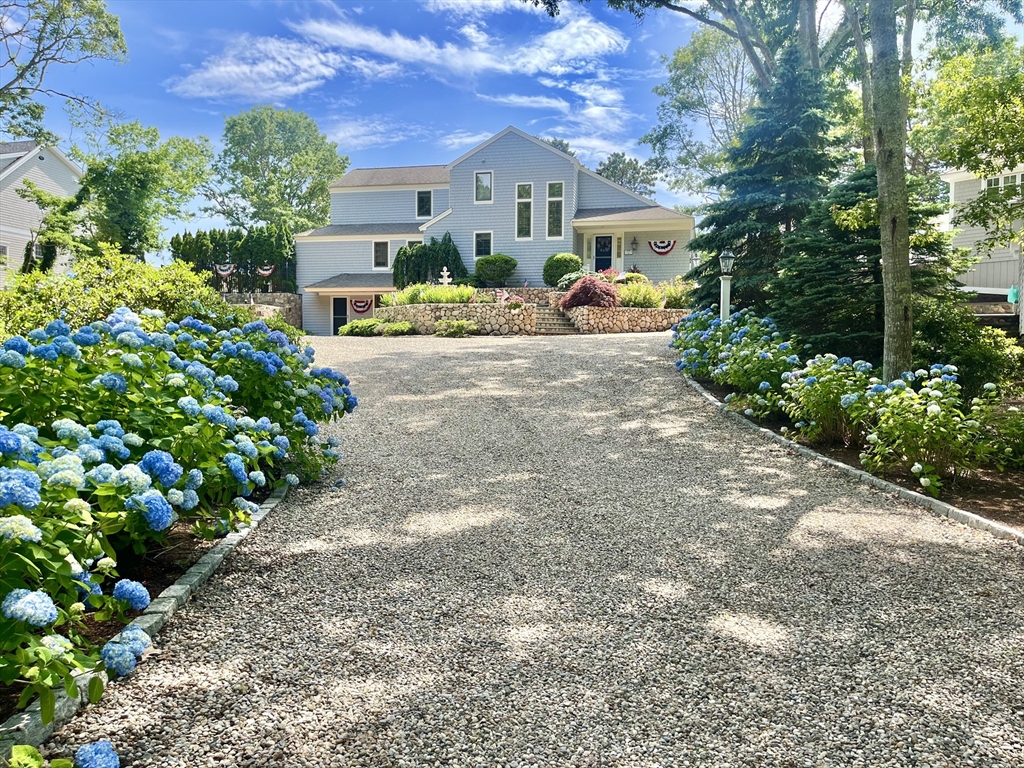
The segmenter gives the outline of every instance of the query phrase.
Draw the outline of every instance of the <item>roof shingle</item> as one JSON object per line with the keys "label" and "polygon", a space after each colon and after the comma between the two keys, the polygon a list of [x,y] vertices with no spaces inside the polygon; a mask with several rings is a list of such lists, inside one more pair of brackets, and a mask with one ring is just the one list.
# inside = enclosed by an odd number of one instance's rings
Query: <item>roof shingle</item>
{"label": "roof shingle", "polygon": [[608,221],[629,221],[660,220],[677,218],[682,219],[689,218],[689,215],[658,205],[653,206],[630,208],[606,208],[578,209],[572,221],[587,221],[591,222]]}
{"label": "roof shingle", "polygon": [[342,273],[305,287],[307,289],[352,288],[376,288],[389,289],[394,287],[392,272],[381,271],[373,273]]}
{"label": "roof shingle", "polygon": [[368,236],[389,235],[406,235],[410,234],[421,235],[420,229],[421,222],[404,222],[400,223],[378,223],[330,225],[296,235],[297,237],[310,236],[320,237],[325,236],[364,235]]}
{"label": "roof shingle", "polygon": [[367,168],[352,169],[331,185],[332,189],[351,187],[392,186],[395,185],[448,185],[449,181],[448,167],[443,165]]}

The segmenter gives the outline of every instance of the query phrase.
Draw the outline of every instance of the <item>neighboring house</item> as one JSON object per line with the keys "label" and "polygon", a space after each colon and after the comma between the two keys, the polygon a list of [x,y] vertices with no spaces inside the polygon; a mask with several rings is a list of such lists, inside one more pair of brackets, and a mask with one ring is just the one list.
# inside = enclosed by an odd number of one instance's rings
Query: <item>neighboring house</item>
{"label": "neighboring house", "polygon": [[468,271],[473,272],[475,258],[501,252],[518,260],[518,267],[509,286],[543,286],[542,268],[549,255],[573,251],[583,259],[585,268],[626,270],[634,264],[653,281],[668,280],[689,270],[691,258],[686,246],[693,236],[694,219],[627,190],[582,166],[577,159],[511,126],[447,165],[353,169],[331,186],[331,225],[295,236],[298,286],[303,298],[303,324],[307,333],[329,335],[351,319],[371,316],[379,295],[393,291],[391,266],[399,247],[450,233]]}
{"label": "neighboring house", "polygon": [[[950,185],[950,202],[954,210],[945,220],[945,229],[959,229],[952,241],[953,246],[974,249],[987,233],[980,227],[953,227],[949,223],[955,216],[955,207],[976,197],[986,189],[1003,189],[1015,187],[1024,191],[1024,165],[1012,171],[1005,172],[998,177],[982,179],[967,171],[948,171],[940,177]],[[1011,285],[1021,286],[1024,275],[1024,260],[1022,260],[1020,242],[993,250],[990,255],[982,255],[981,261],[967,273],[957,277],[967,289],[978,294],[1006,296]]]}
{"label": "neighboring house", "polygon": [[[0,287],[7,284],[9,274],[17,273],[22,267],[26,245],[33,240],[33,233],[40,225],[43,212],[31,201],[22,198],[16,193],[26,179],[47,192],[65,197],[73,196],[78,192],[83,172],[56,148],[39,146],[35,141],[0,142]],[[59,256],[53,270],[66,269],[68,259]]]}

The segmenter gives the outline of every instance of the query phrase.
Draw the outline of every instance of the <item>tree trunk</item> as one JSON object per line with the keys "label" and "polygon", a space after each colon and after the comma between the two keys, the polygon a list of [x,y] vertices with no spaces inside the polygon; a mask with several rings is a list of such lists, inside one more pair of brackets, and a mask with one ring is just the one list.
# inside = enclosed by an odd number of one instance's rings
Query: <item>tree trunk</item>
{"label": "tree trunk", "polygon": [[861,135],[863,154],[865,164],[871,164],[875,162],[875,150],[873,133],[874,123],[873,112],[871,100],[872,95],[871,67],[863,32],[863,21],[860,10],[856,2],[845,2],[844,6],[850,26],[861,74],[861,90],[862,112]]}
{"label": "tree trunk", "polygon": [[901,77],[894,0],[872,0],[869,11],[872,40],[872,98],[875,123],[875,139],[885,312],[883,360],[883,378],[891,382],[912,365],[912,297],[909,251],[908,202],[905,153],[907,133]]}
{"label": "tree trunk", "polygon": [[818,37],[816,15],[816,0],[800,0],[800,18],[799,23],[800,39],[805,50],[805,60],[811,68],[817,72],[820,68],[818,45]]}

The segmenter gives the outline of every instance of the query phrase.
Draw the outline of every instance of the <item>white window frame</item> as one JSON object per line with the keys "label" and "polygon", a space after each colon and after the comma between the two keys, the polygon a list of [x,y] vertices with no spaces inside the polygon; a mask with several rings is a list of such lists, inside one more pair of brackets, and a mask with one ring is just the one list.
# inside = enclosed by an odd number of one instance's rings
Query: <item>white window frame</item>
{"label": "white window frame", "polygon": [[[479,205],[486,205],[493,204],[495,187],[495,175],[493,170],[488,170],[483,169],[474,171],[474,181],[473,188],[474,204]],[[476,200],[476,192],[477,186],[476,181],[478,174],[488,173],[491,177],[490,194],[490,200]]]}
{"label": "white window frame", "polygon": [[[414,210],[416,219],[427,220],[433,218],[433,189],[427,189],[425,190],[416,190],[414,198],[415,209]],[[426,193],[430,195],[430,210],[429,215],[424,216],[419,213],[419,197],[422,193]]]}
{"label": "white window frame", "polygon": [[[556,180],[546,182],[545,221],[546,240],[565,240],[565,182]],[[549,203],[553,201],[559,201],[562,203],[561,231],[561,236],[550,236],[550,210]],[[562,196],[553,198],[550,195],[550,188],[551,184],[562,184]]]}
{"label": "white window frame", "polygon": [[[391,246],[390,241],[381,241],[373,240],[371,243],[371,254],[370,252],[371,266],[372,270],[382,272],[391,270]],[[383,267],[376,266],[375,257],[376,245],[384,242],[387,246],[387,266]]]}
{"label": "white window frame", "polygon": [[[494,255],[494,242],[493,231],[482,230],[473,232],[473,240],[474,260],[487,256]],[[480,256],[477,255],[477,234],[488,234],[490,239],[490,253]]]}
{"label": "white window frame", "polygon": [[[533,241],[535,208],[534,203],[534,184],[531,182],[517,182],[514,187],[514,198],[515,202],[514,213],[514,227],[515,241],[520,242]],[[529,237],[520,237],[518,230],[518,205],[523,202],[529,202],[530,206],[530,233]],[[530,190],[530,197],[528,201],[524,199],[521,200],[518,195],[520,186],[529,186]]]}

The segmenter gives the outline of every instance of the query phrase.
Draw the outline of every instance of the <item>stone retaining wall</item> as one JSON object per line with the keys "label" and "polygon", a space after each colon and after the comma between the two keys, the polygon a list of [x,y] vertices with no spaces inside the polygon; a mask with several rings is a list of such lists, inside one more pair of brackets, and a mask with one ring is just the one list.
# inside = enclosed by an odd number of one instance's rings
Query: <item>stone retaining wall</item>
{"label": "stone retaining wall", "polygon": [[259,316],[265,318],[277,313],[281,314],[288,323],[297,328],[302,328],[302,300],[300,295],[291,293],[228,293],[221,296],[229,304],[247,306]]}
{"label": "stone retaining wall", "polygon": [[550,294],[554,293],[556,289],[545,287],[536,287],[518,288],[513,287],[504,289],[486,288],[480,288],[477,292],[492,295],[496,295],[497,290],[503,290],[512,295],[520,296],[528,303],[540,305],[549,305],[550,301]]}
{"label": "stone retaining wall", "polygon": [[393,307],[383,307],[375,309],[373,317],[389,322],[407,321],[413,324],[421,334],[434,334],[438,320],[471,320],[479,324],[481,335],[534,335],[536,331],[536,304],[526,304],[522,308],[513,310],[498,304],[413,304]]}
{"label": "stone retaining wall", "polygon": [[564,313],[574,324],[581,333],[612,333],[653,332],[667,330],[691,312],[686,309],[655,309],[628,307],[597,307],[584,306],[567,309]]}

